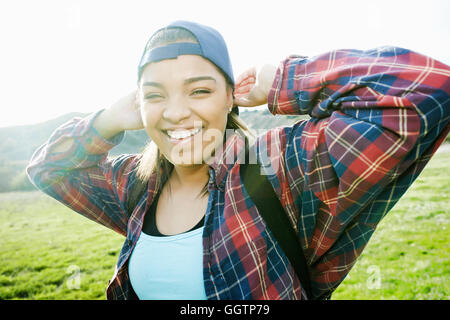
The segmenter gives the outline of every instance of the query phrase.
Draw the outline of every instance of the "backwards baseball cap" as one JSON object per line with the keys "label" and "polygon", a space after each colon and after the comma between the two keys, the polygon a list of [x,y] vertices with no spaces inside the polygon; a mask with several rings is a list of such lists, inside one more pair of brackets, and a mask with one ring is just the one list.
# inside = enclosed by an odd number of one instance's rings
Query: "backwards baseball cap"
{"label": "backwards baseball cap", "polygon": [[149,48],[150,39],[146,46],[138,67],[138,82],[143,70],[147,64],[167,59],[172,59],[176,58],[180,55],[198,55],[207,59],[217,66],[229,79],[228,79],[234,86],[234,78],[231,64],[226,44],[219,32],[212,28],[207,26],[192,22],[179,20],[172,23],[166,27],[158,30],[154,34],[158,33],[160,30],[168,28],[182,28],[191,32],[196,38],[198,43],[186,42],[177,42],[166,45],[153,48]]}

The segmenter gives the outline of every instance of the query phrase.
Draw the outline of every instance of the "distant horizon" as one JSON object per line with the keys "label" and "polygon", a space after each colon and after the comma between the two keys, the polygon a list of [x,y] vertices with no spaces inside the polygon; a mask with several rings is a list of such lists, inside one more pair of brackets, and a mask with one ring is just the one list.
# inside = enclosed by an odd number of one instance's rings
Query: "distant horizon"
{"label": "distant horizon", "polygon": [[38,120],[35,122],[26,123],[13,125],[2,125],[0,122],[0,129],[6,128],[10,128],[26,126],[38,125],[49,121],[55,120],[59,118],[72,113],[89,114],[90,114],[90,112],[70,111],[69,111],[62,114],[48,118],[49,119]]}
{"label": "distant horizon", "polygon": [[[55,120],[66,115],[71,114],[85,114],[86,116],[93,113],[98,111],[99,110],[95,110],[90,112],[74,111],[70,111],[54,116],[39,121],[14,125],[2,125],[0,122],[0,129],[9,128],[37,125],[50,121]],[[240,112],[244,112],[261,111],[268,108],[265,104],[264,106],[251,108],[246,108],[246,110],[243,110],[243,107],[240,107]]]}

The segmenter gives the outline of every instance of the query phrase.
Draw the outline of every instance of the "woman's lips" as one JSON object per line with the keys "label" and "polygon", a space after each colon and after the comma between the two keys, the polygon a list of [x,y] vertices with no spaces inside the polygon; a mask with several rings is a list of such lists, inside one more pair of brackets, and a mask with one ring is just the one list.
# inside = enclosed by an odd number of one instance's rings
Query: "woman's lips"
{"label": "woman's lips", "polygon": [[180,143],[186,144],[193,140],[197,135],[202,133],[203,129],[202,127],[198,132],[188,137],[184,138],[179,138],[181,139],[170,137],[166,131],[164,131],[164,133],[169,141],[171,143],[175,145],[182,144]]}

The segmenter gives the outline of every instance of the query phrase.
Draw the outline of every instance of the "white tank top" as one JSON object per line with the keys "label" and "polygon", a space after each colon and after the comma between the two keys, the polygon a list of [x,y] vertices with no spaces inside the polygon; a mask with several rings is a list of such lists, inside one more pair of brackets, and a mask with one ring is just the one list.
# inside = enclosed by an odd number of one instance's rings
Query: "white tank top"
{"label": "white tank top", "polygon": [[184,233],[171,236],[152,236],[142,232],[141,233],[129,260],[128,270],[131,284],[139,299],[144,300],[205,300],[206,296],[204,288],[203,277],[203,255],[202,234],[204,227],[203,227]]}

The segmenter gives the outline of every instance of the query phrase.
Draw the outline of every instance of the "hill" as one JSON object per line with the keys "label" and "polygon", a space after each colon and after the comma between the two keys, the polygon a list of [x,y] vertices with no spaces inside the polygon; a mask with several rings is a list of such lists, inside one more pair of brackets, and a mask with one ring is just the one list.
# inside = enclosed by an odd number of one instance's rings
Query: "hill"
{"label": "hill", "polygon": [[[0,128],[0,173],[2,177],[0,181],[0,192],[24,190],[33,190],[34,188],[26,176],[25,172],[25,168],[34,151],[40,146],[45,143],[55,129],[64,123],[75,117],[84,117],[88,114],[74,112],[66,114],[54,119],[37,124],[30,125]],[[263,130],[294,123],[298,118],[305,118],[305,116],[298,116],[272,115],[266,110],[255,110],[251,111],[241,111],[241,117],[247,124],[251,128],[256,130],[256,133],[261,134]],[[111,156],[126,153],[138,153],[149,142],[149,138],[144,130],[126,132],[124,140],[110,151]]]}

